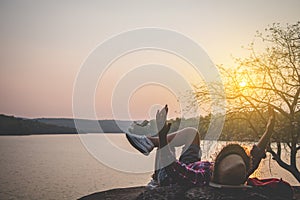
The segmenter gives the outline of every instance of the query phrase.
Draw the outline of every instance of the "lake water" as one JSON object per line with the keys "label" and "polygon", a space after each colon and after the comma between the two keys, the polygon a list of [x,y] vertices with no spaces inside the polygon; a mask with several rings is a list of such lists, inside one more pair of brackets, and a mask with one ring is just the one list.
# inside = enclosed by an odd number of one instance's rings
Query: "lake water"
{"label": "lake water", "polygon": [[[112,151],[103,146],[100,147],[100,154],[110,156],[110,158],[117,157],[117,161],[113,159],[104,162],[101,162],[88,152],[78,135],[45,135],[23,136],[0,136],[0,199],[76,199],[92,193],[114,188],[145,185],[150,179],[153,162],[154,153],[150,153],[150,158],[139,154],[129,145],[124,134],[96,135],[92,135],[87,136],[96,144],[105,137],[116,147],[120,150],[128,152],[140,159],[146,159],[150,162],[144,165],[150,167],[142,173],[132,173],[120,171],[113,165],[120,166],[124,163],[124,170],[127,162],[135,166],[139,164],[133,162],[128,158],[121,157],[122,155]],[[300,184],[287,172],[283,170],[272,160],[269,157],[262,162],[259,176],[264,177],[281,177],[288,181],[295,186]],[[88,151],[93,152],[93,146],[88,146]],[[141,172],[145,169],[139,168]],[[113,162],[111,166],[109,162]],[[271,166],[271,171],[268,167]]]}

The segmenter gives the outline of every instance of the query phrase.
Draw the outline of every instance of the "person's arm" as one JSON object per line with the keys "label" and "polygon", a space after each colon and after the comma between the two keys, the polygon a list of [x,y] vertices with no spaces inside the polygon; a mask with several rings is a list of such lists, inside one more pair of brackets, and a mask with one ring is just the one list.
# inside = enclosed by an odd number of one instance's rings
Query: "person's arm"
{"label": "person's arm", "polygon": [[275,114],[274,110],[269,107],[269,118],[268,123],[266,129],[264,133],[257,144],[253,146],[253,147],[250,153],[251,153],[252,159],[252,166],[250,170],[248,172],[248,176],[250,176],[258,167],[262,159],[266,157],[265,152],[268,144],[273,133],[273,131],[275,123]]}
{"label": "person's arm", "polygon": [[266,129],[264,133],[260,139],[257,145],[258,148],[262,150],[264,150],[266,149],[270,139],[273,133],[273,131],[275,123],[275,113],[273,109],[269,108],[269,116],[270,114],[268,122]]}

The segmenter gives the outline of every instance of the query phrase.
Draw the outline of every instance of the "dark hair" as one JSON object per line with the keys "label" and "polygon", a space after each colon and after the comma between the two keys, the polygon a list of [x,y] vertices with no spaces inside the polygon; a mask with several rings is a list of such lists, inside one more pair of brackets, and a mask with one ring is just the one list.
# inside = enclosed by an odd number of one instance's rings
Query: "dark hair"
{"label": "dark hair", "polygon": [[216,183],[218,183],[219,174],[219,170],[218,170],[220,162],[227,156],[232,154],[236,154],[242,157],[246,167],[246,172],[248,172],[251,166],[250,158],[246,153],[243,147],[242,147],[238,144],[230,144],[226,146],[220,151],[215,160],[213,175],[213,177],[212,181]]}

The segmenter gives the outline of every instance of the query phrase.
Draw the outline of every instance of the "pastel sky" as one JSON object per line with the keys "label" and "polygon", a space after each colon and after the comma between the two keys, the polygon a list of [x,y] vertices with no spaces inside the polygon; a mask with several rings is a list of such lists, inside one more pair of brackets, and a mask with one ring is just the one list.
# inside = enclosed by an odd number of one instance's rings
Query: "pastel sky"
{"label": "pastel sky", "polygon": [[[206,52],[214,64],[223,64],[229,66],[233,64],[231,56],[244,56],[248,53],[240,48],[245,45],[253,41],[256,30],[263,30],[269,24],[274,22],[287,23],[294,23],[300,20],[300,0],[294,0],[258,0],[244,1],[238,0],[176,1],[148,1],[144,0],[128,1],[116,0],[102,1],[98,0],[92,1],[56,1],[0,0],[0,7],[0,113],[17,116],[33,118],[42,117],[73,117],[72,96],[77,74],[93,49],[112,36],[129,30],[146,27],[156,27],[176,31],[190,38],[199,44]],[[181,87],[176,75],[164,74],[178,86],[164,87],[158,84],[138,85],[134,91],[126,91],[126,82],[122,86],[124,91],[131,94],[129,99],[117,98],[113,90],[117,82],[126,77],[129,70],[138,66],[154,63],[176,69],[181,76],[191,82],[198,77],[180,57],[163,52],[147,50],[123,56],[113,63],[105,75],[99,80],[95,94],[95,111],[100,119],[115,118],[123,119],[128,118],[137,119],[152,118],[158,106],[168,103],[170,108],[170,118],[183,114],[178,95],[174,93],[173,89]],[[155,70],[142,75],[138,74],[132,79],[145,79],[156,75]],[[123,108],[127,108],[126,114]]]}

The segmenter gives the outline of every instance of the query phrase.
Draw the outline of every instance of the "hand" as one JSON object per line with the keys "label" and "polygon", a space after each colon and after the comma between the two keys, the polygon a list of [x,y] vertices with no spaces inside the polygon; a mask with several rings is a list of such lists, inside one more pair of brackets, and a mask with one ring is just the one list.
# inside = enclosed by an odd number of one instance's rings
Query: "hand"
{"label": "hand", "polygon": [[274,109],[270,106],[268,106],[269,120],[268,119],[267,129],[273,129],[275,124],[275,113]]}
{"label": "hand", "polygon": [[270,118],[274,119],[275,117],[275,113],[274,109],[270,106],[268,106],[268,108],[269,118]]}
{"label": "hand", "polygon": [[156,123],[158,131],[162,130],[166,123],[168,110],[168,106],[166,105],[164,105],[166,106],[159,111],[158,109],[156,116]]}

